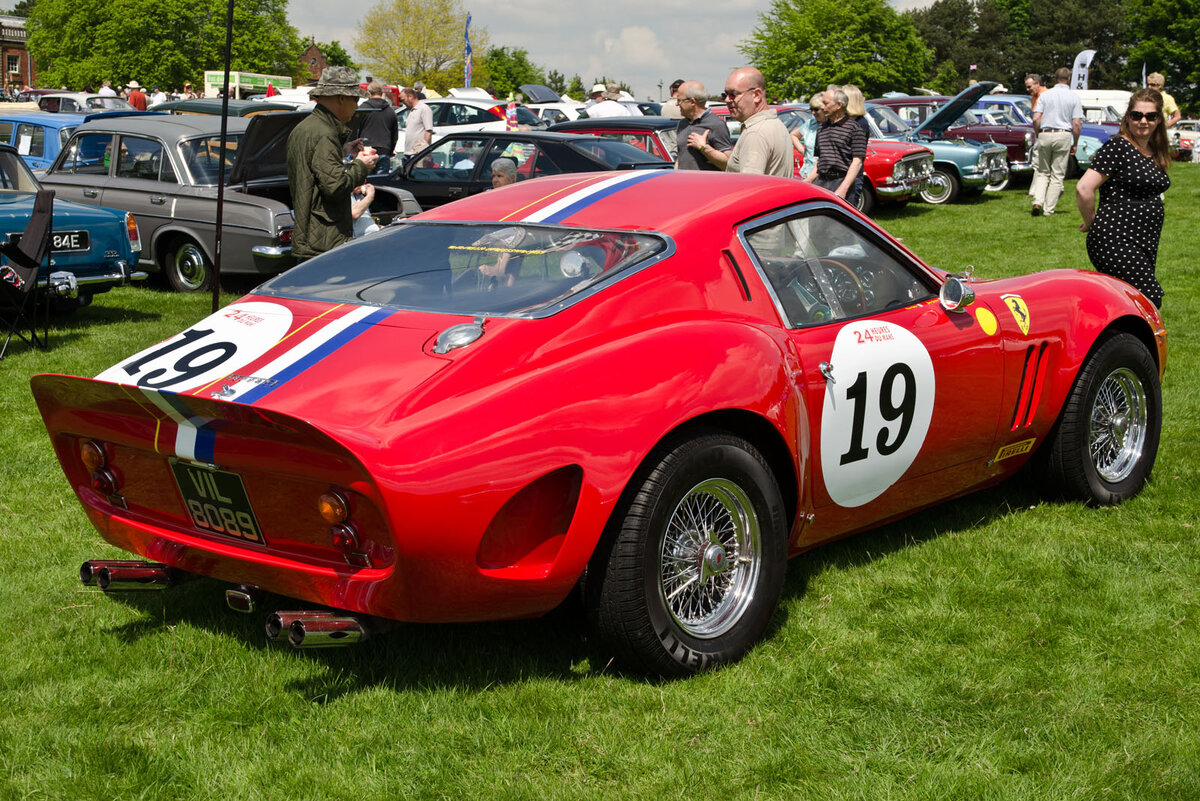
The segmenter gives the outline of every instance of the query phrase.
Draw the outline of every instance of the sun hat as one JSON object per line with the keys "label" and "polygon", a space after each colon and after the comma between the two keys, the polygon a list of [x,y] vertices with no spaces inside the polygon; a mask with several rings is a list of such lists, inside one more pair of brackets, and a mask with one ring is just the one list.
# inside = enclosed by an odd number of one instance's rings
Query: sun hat
{"label": "sun hat", "polygon": [[621,98],[621,90],[619,84],[611,83],[605,87],[605,98],[608,100],[619,101]]}
{"label": "sun hat", "polygon": [[596,83],[598,84],[594,84],[589,94],[592,95],[599,93],[605,93],[607,90],[604,84]]}
{"label": "sun hat", "polygon": [[139,83],[135,80],[130,80],[126,86],[131,89],[140,89],[142,88]]}
{"label": "sun hat", "polygon": [[344,66],[326,67],[322,72],[318,84],[309,93],[310,97],[333,96],[343,96],[364,98],[368,96],[366,91],[360,87],[356,71],[352,68]]}

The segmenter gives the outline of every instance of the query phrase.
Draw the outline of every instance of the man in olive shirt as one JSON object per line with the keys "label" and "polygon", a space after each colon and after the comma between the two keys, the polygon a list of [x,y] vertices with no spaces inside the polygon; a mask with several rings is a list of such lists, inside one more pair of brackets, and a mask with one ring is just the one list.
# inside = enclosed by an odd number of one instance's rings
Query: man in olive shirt
{"label": "man in olive shirt", "polygon": [[292,130],[287,141],[287,163],[288,179],[293,198],[294,227],[292,241],[292,255],[299,262],[327,251],[353,238],[354,222],[351,207],[352,190],[363,184],[379,158],[377,154],[364,152],[359,140],[355,158],[347,163],[345,159],[349,135],[346,125],[353,117],[359,98],[367,96],[361,88],[355,71],[348,67],[329,67],[324,70],[317,85],[309,95],[317,103],[312,113]]}
{"label": "man in olive shirt", "polygon": [[705,170],[714,171],[722,169],[703,155],[706,150],[713,150],[728,156],[732,144],[726,123],[706,108],[707,93],[703,85],[695,81],[686,81],[679,86],[676,93],[680,111],[683,116],[676,128],[677,155],[676,168],[683,170]]}
{"label": "man in olive shirt", "polygon": [[790,134],[773,109],[769,108],[765,95],[765,77],[754,67],[744,67],[733,71],[727,80],[723,95],[732,118],[742,123],[742,131],[731,153],[724,153],[712,147],[707,147],[701,152],[710,162],[727,171],[793,177],[793,160]]}

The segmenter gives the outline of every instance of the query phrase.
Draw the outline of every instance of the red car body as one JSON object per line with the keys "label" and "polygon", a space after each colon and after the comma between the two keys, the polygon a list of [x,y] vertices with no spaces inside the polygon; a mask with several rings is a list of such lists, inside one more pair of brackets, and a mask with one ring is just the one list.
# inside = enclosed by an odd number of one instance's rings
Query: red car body
{"label": "red car body", "polygon": [[[631,663],[659,672],[688,672],[737,658],[763,633],[780,590],[784,557],[1006,478],[1049,438],[1097,349],[1112,337],[1132,339],[1150,366],[1137,375],[1152,402],[1165,364],[1165,332],[1155,308],[1128,285],[1089,271],[1051,271],[1020,278],[974,282],[975,305],[955,313],[937,295],[964,284],[926,265],[860,214],[805,183],[761,176],[658,171],[549,177],[517,184],[440,207],[307,262],[320,278],[309,290],[302,264],[170,340],[149,347],[94,378],[36,375],[31,385],[65,474],[92,522],[107,542],[170,567],[350,612],[408,621],[475,621],[540,615],[562,602],[588,568],[588,595],[598,594],[600,637]],[[637,602],[671,609],[650,654],[622,639],[605,577],[623,557],[612,544],[637,525],[631,504],[679,452],[717,438],[719,452],[752,453],[777,515],[739,471],[716,477],[759,528],[741,547],[704,543],[679,569],[745,589],[721,619],[699,625],[652,590]],[[515,254],[546,271],[557,257],[552,299],[520,307],[522,280],[465,295],[456,313],[422,308],[417,267],[382,301],[373,294],[403,265],[440,259],[403,243],[450,240],[454,277],[428,296],[445,298],[461,276],[480,280],[470,259]],[[318,500],[333,491],[346,501],[353,541],[322,515]],[[508,244],[477,244],[456,235],[473,221]],[[380,271],[352,294],[320,297],[364,270]],[[1152,403],[1142,457],[1153,461],[1158,426]],[[802,258],[779,242],[797,236],[824,255]],[[589,255],[562,255],[583,242]],[[501,295],[519,305],[498,312]]]}

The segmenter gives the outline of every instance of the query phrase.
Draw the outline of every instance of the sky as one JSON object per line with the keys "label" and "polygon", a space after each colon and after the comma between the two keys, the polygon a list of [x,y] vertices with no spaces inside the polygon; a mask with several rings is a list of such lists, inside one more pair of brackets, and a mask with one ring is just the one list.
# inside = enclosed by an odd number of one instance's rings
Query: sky
{"label": "sky", "polygon": [[[669,84],[677,78],[701,81],[710,93],[721,90],[730,71],[746,63],[736,44],[748,38],[772,3],[768,0],[607,0],[600,2],[573,2],[561,0],[462,0],[463,7],[472,14],[472,29],[486,27],[492,45],[525,48],[531,61],[544,70],[557,70],[568,78],[578,73],[586,87],[602,75],[630,84],[638,99],[665,99]],[[337,40],[358,60],[353,44],[360,21],[376,3],[369,0],[289,0],[289,19],[302,37],[324,42]],[[897,9],[929,4],[929,0],[890,0]]]}

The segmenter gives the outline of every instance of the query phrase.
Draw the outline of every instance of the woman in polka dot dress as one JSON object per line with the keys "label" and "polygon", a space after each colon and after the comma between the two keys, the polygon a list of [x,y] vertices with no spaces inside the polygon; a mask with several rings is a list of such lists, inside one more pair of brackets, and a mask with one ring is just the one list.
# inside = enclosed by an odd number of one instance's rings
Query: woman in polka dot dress
{"label": "woman in polka dot dress", "polygon": [[[1164,209],[1160,195],[1171,186],[1167,171],[1170,162],[1168,143],[1162,116],[1162,95],[1153,89],[1138,89],[1131,97],[1118,134],[1109,139],[1093,157],[1090,167],[1076,184],[1077,205],[1083,219],[1080,230],[1087,233],[1086,245],[1089,258],[1097,271],[1119,278],[1134,286],[1160,308],[1164,292],[1155,275],[1157,251],[1164,218]],[[1102,198],[1098,213],[1095,206],[1097,190]]]}

